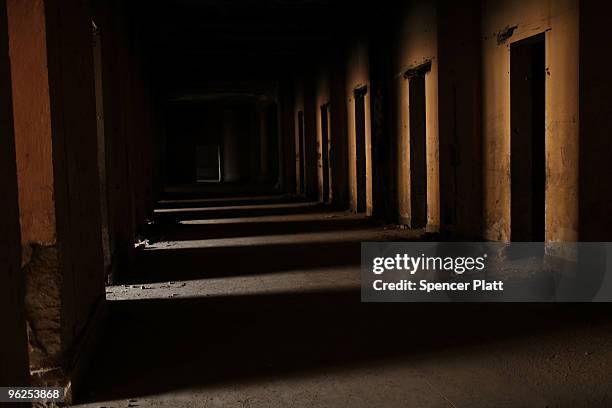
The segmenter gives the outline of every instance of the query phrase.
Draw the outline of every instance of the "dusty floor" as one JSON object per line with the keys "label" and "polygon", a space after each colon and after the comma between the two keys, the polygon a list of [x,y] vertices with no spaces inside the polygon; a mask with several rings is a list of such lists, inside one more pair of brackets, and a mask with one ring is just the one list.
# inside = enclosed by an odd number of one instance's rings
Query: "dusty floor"
{"label": "dusty floor", "polygon": [[80,398],[84,407],[441,407],[612,407],[612,307],[603,305],[442,304],[361,304],[359,289],[359,242],[367,240],[406,240],[419,238],[413,232],[380,226],[352,214],[328,212],[315,204],[259,199],[251,201],[248,208],[239,208],[231,201],[164,202],[157,214],[160,223],[151,230],[155,238],[141,253],[136,268],[123,284],[106,289],[111,312],[105,342],[90,372],[88,384]]}

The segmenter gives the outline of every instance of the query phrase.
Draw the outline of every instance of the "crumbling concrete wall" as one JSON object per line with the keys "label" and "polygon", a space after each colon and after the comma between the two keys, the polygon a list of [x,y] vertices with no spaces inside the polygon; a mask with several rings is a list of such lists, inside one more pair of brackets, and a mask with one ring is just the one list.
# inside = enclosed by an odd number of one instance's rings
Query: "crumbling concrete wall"
{"label": "crumbling concrete wall", "polygon": [[410,159],[410,127],[409,84],[404,75],[407,71],[431,63],[430,71],[425,75],[426,149],[427,184],[427,231],[439,231],[440,223],[439,156],[438,115],[438,99],[437,18],[435,2],[422,0],[414,2],[398,11],[397,19],[394,23],[397,29],[393,40],[394,44],[392,57],[393,79],[392,105],[395,109],[394,115],[395,119],[396,155],[395,159],[397,176],[398,214],[400,222],[411,225]]}
{"label": "crumbling concrete wall", "polygon": [[11,89],[10,83],[11,79],[9,58],[7,21],[5,0],[0,0],[0,85],[0,155],[0,184],[3,189],[3,198],[0,202],[0,321],[4,335],[0,336],[0,383],[4,386],[27,386],[29,382],[29,367],[27,351],[27,342],[24,309],[24,281],[20,266],[21,257],[20,248],[20,234],[16,164],[15,159],[15,142],[13,124]]}
{"label": "crumbling concrete wall", "polygon": [[55,246],[51,247],[30,244],[30,252],[28,263],[24,265],[22,272],[26,278],[25,308],[27,320],[27,332],[29,340],[29,359],[32,373],[38,377],[51,378],[50,373],[59,380],[63,375],[64,356],[62,348],[62,325],[65,323],[61,313],[68,313],[64,299],[65,295],[62,291],[64,282],[60,265],[58,250]]}
{"label": "crumbling concrete wall", "polygon": [[579,72],[578,33],[579,15],[578,0],[561,0],[557,1],[539,0],[528,2],[517,0],[482,0],[483,133],[484,137],[484,191],[484,238],[492,240],[509,241],[511,237],[510,152],[510,43],[538,34],[546,32],[546,110],[545,119],[546,137],[546,207],[545,236],[547,241],[575,241],[578,237],[578,134],[579,128],[578,95]]}
{"label": "crumbling concrete wall", "polygon": [[[370,88],[369,71],[369,57],[368,42],[366,38],[361,38],[353,41],[349,46],[345,65],[346,69],[345,80],[345,92],[348,145],[348,155],[349,203],[351,210],[357,211],[358,199],[356,165],[357,160],[356,143],[355,91],[357,89],[364,87]],[[372,156],[371,133],[370,92],[366,92],[365,97],[365,123],[366,177],[366,213],[371,216],[373,212],[372,187]]]}

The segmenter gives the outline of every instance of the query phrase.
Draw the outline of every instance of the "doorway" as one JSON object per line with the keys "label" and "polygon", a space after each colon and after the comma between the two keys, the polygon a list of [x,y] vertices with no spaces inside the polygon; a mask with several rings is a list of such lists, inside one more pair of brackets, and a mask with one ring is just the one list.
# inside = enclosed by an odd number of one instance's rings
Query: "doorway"
{"label": "doorway", "polygon": [[356,141],[356,170],[357,192],[357,197],[356,208],[357,212],[366,212],[366,187],[367,183],[366,166],[366,128],[365,105],[365,99],[367,92],[367,87],[364,86],[355,90],[354,92],[355,106],[355,119]]}
{"label": "doorway", "polygon": [[511,90],[511,223],[511,240],[541,242],[545,239],[545,79],[545,33],[511,44],[511,68],[510,72]]}
{"label": "doorway", "polygon": [[299,192],[303,195],[305,192],[305,174],[306,170],[305,159],[305,135],[304,112],[299,110],[298,115],[298,128],[299,160]]}
{"label": "doorway", "polygon": [[427,110],[426,91],[426,74],[429,70],[429,65],[412,71],[407,75],[409,90],[408,94],[409,100],[409,129],[410,185],[410,224],[411,228],[426,228],[428,220],[428,206],[427,193],[428,189],[427,176],[427,119],[426,114]]}
{"label": "doorway", "polygon": [[331,191],[330,170],[330,146],[329,139],[330,131],[329,108],[329,104],[325,104],[320,107],[321,119],[321,154],[322,176],[322,201],[327,204],[330,200]]}

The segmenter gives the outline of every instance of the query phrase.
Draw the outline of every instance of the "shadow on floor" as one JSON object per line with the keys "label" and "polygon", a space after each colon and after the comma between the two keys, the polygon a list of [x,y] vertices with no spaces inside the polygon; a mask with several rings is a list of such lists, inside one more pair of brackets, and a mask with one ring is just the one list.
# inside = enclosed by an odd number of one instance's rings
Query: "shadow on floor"
{"label": "shadow on floor", "polygon": [[80,396],[81,402],[90,402],[142,397],[148,395],[215,384],[305,375],[310,373],[349,369],[357,364],[366,364],[383,359],[425,358],[433,353],[464,348],[483,348],[497,341],[586,324],[593,325],[610,315],[610,306],[594,305],[502,304],[361,304],[359,291],[329,291],[323,292],[121,301],[110,302],[110,318],[103,348],[94,362],[85,389],[89,394]]}
{"label": "shadow on floor", "polygon": [[155,218],[161,222],[168,223],[191,220],[205,220],[264,216],[279,215],[307,214],[310,213],[321,212],[324,208],[323,204],[312,202],[305,202],[303,203],[290,203],[259,205],[226,206],[197,208],[183,208],[163,209],[155,211]]}
{"label": "shadow on floor", "polygon": [[230,222],[218,222],[206,224],[178,224],[153,226],[150,230],[150,234],[159,237],[154,240],[180,241],[204,239],[213,239],[291,234],[336,231],[344,231],[376,225],[378,224],[371,220],[349,216],[336,216],[330,215],[329,218],[321,219],[288,220],[284,219],[276,221]]}
{"label": "shadow on floor", "polygon": [[186,280],[227,276],[250,275],[296,270],[301,270],[348,265],[359,266],[361,245],[359,241],[303,243],[255,245],[245,246],[207,247],[173,249],[144,250],[138,253],[133,272],[120,283],[144,283]]}
{"label": "shadow on floor", "polygon": [[156,208],[164,209],[181,208],[204,207],[231,206],[264,204],[271,204],[307,202],[305,198],[289,196],[290,195],[278,195],[274,196],[232,197],[226,197],[203,199],[167,199],[161,200],[157,203]]}

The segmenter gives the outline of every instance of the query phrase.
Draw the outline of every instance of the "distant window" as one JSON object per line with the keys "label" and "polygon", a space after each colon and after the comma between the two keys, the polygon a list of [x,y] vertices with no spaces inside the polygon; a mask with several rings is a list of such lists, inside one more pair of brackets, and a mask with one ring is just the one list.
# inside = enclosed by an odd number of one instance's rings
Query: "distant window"
{"label": "distant window", "polygon": [[196,180],[199,182],[221,182],[220,149],[219,145],[202,145],[200,146],[196,146]]}

